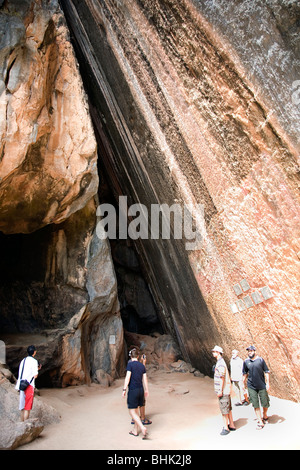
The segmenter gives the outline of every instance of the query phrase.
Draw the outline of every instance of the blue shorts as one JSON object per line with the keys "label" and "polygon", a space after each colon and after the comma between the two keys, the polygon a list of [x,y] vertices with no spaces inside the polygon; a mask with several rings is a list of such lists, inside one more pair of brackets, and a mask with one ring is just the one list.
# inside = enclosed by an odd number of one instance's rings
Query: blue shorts
{"label": "blue shorts", "polygon": [[144,391],[143,387],[131,390],[130,389],[128,390],[127,401],[128,409],[135,409],[139,407],[144,406]]}

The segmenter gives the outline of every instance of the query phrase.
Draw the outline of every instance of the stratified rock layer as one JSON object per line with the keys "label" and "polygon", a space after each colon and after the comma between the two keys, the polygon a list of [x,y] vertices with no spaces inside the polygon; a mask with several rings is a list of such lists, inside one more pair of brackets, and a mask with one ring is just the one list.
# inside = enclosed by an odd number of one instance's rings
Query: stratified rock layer
{"label": "stratified rock layer", "polygon": [[[271,67],[275,57],[286,59],[280,65],[282,85],[277,103],[288,105],[294,117],[299,114],[292,101],[292,85],[297,79],[295,35],[282,29],[278,7],[274,12],[257,1],[238,2],[240,9],[231,9],[222,22],[222,1],[214,2],[216,24],[210,3],[185,0],[96,1],[62,0],[62,5],[72,32],[84,82],[90,98],[90,107],[104,164],[116,196],[128,195],[128,204],[143,203],[150,213],[151,204],[174,204],[189,205],[202,223],[201,239],[195,250],[188,251],[184,240],[137,240],[136,244],[165,328],[177,338],[186,360],[201,370],[210,373],[212,364],[211,349],[216,342],[223,347],[228,360],[232,348],[238,348],[244,358],[246,346],[253,342],[271,369],[272,392],[282,397],[299,400],[300,363],[299,358],[299,190],[295,126],[292,119],[271,104],[277,99],[268,89],[271,85],[278,86],[278,79],[272,79]],[[293,17],[298,12],[282,2],[282,11],[288,16],[291,29],[297,27]],[[246,52],[238,45],[237,32],[243,29]],[[251,28],[242,27],[239,16],[247,12]],[[228,32],[235,22],[239,25],[231,38]],[[265,64],[263,68],[250,66],[260,61]],[[264,29],[260,27],[259,18],[263,18]],[[204,216],[197,205],[204,207]]]}
{"label": "stratified rock layer", "polygon": [[97,191],[98,184],[96,143],[91,124],[81,80],[63,16],[56,1],[46,1],[36,2],[28,0],[21,2],[11,0],[2,7],[0,19],[0,94],[0,230],[5,233],[30,233],[50,223],[59,223],[86,204]]}

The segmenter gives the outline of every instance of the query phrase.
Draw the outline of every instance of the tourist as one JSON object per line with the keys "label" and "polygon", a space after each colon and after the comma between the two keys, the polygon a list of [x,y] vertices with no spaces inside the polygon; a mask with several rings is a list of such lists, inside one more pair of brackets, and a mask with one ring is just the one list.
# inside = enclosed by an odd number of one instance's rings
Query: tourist
{"label": "tourist", "polygon": [[231,385],[229,373],[225,362],[223,358],[223,349],[216,345],[212,351],[213,356],[217,360],[216,365],[214,371],[214,389],[219,401],[219,405],[223,420],[223,428],[220,434],[222,435],[228,435],[230,431],[235,431],[236,429],[234,424],[232,415],[231,396]]}
{"label": "tourist", "polygon": [[[246,379],[247,383],[249,398],[255,411],[256,416],[258,420],[257,429],[259,430],[263,429],[264,425],[268,420],[267,412],[270,405],[269,394],[268,396],[269,387],[269,370],[263,358],[257,355],[255,346],[251,345],[247,349],[249,357],[245,360],[243,366],[244,382],[244,386],[246,386]],[[263,409],[263,418],[261,415],[260,405]]]}
{"label": "tourist", "polygon": [[[144,401],[143,406],[139,407],[139,415],[143,425],[148,425],[152,424],[152,421],[148,418],[146,418],[146,400],[144,396]],[[139,355],[140,361],[146,368],[146,356],[144,353],[140,358],[140,353]],[[131,351],[130,349],[129,356],[130,357],[129,361],[131,361]],[[134,420],[133,421],[132,419],[131,424],[134,424]]]}
{"label": "tourist", "polygon": [[236,406],[249,405],[248,397],[246,391],[244,387],[243,376],[243,360],[238,354],[238,352],[235,348],[232,352],[232,356],[230,362],[230,376],[233,387],[235,393],[238,398],[238,402],[235,404]]}
{"label": "tourist", "polygon": [[139,428],[143,435],[144,440],[147,436],[147,429],[141,420],[138,411],[138,407],[143,407],[145,398],[149,395],[148,388],[148,381],[145,366],[139,360],[139,352],[135,347],[131,352],[131,361],[128,362],[126,375],[122,394],[124,398],[128,387],[127,403],[130,415],[134,422],[134,429],[128,434],[135,436],[139,436]]}
{"label": "tourist", "polygon": [[[21,412],[21,421],[28,420],[33,406],[34,393],[35,387],[35,380],[38,375],[38,371],[41,366],[39,366],[38,362],[34,357],[36,354],[36,348],[32,345],[27,348],[28,356],[22,360],[19,366],[19,370],[17,383],[15,388],[19,391],[20,395],[19,400],[19,409]],[[20,379],[27,380],[29,384],[25,391],[20,390]]]}

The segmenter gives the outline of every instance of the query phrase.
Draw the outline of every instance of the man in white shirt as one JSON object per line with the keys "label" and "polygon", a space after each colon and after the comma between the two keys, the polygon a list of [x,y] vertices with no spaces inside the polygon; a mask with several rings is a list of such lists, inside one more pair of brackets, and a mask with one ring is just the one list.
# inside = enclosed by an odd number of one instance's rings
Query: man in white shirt
{"label": "man in white shirt", "polygon": [[234,391],[239,400],[236,404],[236,406],[249,405],[249,401],[247,395],[247,393],[243,385],[243,359],[239,357],[238,352],[235,348],[232,352],[232,357],[230,363],[231,379]]}
{"label": "man in white shirt", "polygon": [[[29,418],[30,414],[33,404],[35,384],[35,380],[38,375],[38,368],[39,370],[38,361],[34,357],[36,353],[36,348],[32,345],[27,348],[28,356],[22,360],[19,366],[19,371],[17,383],[15,388],[20,391],[19,409],[21,412],[21,422]],[[24,380],[28,380],[29,384],[25,391],[20,390],[20,379]]]}

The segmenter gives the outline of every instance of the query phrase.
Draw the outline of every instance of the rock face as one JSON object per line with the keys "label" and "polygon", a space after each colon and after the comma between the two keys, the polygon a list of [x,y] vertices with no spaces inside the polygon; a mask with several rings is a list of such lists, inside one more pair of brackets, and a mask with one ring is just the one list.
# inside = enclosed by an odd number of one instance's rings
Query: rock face
{"label": "rock face", "polygon": [[27,0],[23,2],[11,0],[0,3],[1,57],[0,100],[0,250],[1,254],[0,321],[1,338],[6,347],[6,362],[17,376],[19,362],[26,354],[28,344],[34,344],[38,351],[37,357],[43,366],[39,375],[38,386],[65,386],[88,382],[94,378],[96,371],[102,371],[112,382],[124,368],[123,330],[117,295],[117,285],[108,241],[99,239],[95,234],[98,182],[97,147],[84,90],[64,17],[56,0],[38,2]]}
{"label": "rock face", "polygon": [[299,47],[298,5],[294,2],[272,2],[244,1],[238,2],[177,0],[101,1],[61,0],[62,6],[72,33],[84,83],[91,102],[90,108],[101,153],[101,161],[107,172],[116,197],[126,194],[129,207],[134,203],[143,204],[150,211],[153,204],[189,206],[201,228],[198,244],[188,251],[184,239],[138,239],[135,243],[165,330],[177,338],[185,360],[204,372],[211,373],[211,348],[217,343],[223,347],[228,360],[232,348],[238,348],[244,358],[246,346],[253,342],[271,369],[272,392],[281,397],[300,400],[299,322],[297,305],[299,301],[299,188],[297,159],[299,152],[296,124],[299,120],[297,85],[299,74],[297,54]]}
{"label": "rock face", "polygon": [[92,128],[81,80],[63,16],[58,8],[58,1],[45,1],[37,2],[26,0],[22,2],[9,0],[1,9],[0,24],[1,43],[0,48],[0,94],[0,230],[5,233],[30,233],[50,223],[59,223],[86,204],[96,192],[98,184],[96,143]]}
{"label": "rock face", "polygon": [[[142,203],[150,215],[153,204],[188,208],[195,225],[178,238],[176,221],[171,223],[170,237],[142,237],[134,241],[139,260],[139,271],[130,255],[113,250],[120,267],[122,306],[140,310],[140,321],[154,324],[158,314],[165,332],[178,342],[185,363],[211,375],[211,348],[217,343],[224,348],[228,360],[231,348],[238,348],[245,357],[245,347],[253,342],[271,369],[272,394],[299,401],[300,359],[298,304],[299,264],[299,138],[296,124],[299,120],[299,7],[298,2],[245,0],[233,3],[222,0],[131,0],[119,1],[60,0],[71,31],[89,103],[89,109],[62,13],[56,1],[0,0],[1,61],[0,97],[0,155],[1,305],[0,325],[7,348],[7,362],[15,374],[28,342],[36,344],[43,367],[41,375],[44,385],[65,386],[93,380],[107,386],[124,371],[125,364],[122,321],[109,243],[97,236],[98,175],[97,164],[104,170],[116,200],[125,195],[129,206]],[[161,343],[157,355],[162,362],[169,357],[169,346]],[[179,354],[171,350],[172,359],[176,365]],[[145,289],[144,277],[151,289]]]}
{"label": "rock face", "polygon": [[115,243],[112,242],[112,253],[118,284],[118,297],[120,305],[121,316],[125,330],[132,332],[147,334],[154,332],[158,332],[162,329],[157,314],[157,310],[152,297],[141,271],[141,267],[135,252],[128,240]]}
{"label": "rock face", "polygon": [[[2,338],[6,344],[7,361],[13,373],[17,374],[19,361],[26,355],[26,347],[30,344],[34,344],[38,351],[38,359],[43,365],[40,375],[39,384],[50,386],[63,386],[79,384],[91,380],[95,369],[103,369],[113,379],[117,377],[123,365],[123,332],[117,296],[117,285],[108,242],[97,237],[94,231],[96,223],[95,204],[92,199],[85,208],[73,214],[62,224],[48,226],[30,235],[3,236],[1,245],[3,265],[0,293],[1,301],[1,315],[0,319]],[[94,352],[95,348],[106,352],[105,356]],[[110,346],[109,341],[112,334],[115,338],[114,344]]]}

